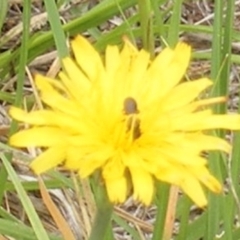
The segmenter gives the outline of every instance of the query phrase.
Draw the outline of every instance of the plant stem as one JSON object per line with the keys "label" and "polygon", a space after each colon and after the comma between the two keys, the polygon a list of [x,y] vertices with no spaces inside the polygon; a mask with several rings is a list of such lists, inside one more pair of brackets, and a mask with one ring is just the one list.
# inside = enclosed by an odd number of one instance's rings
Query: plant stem
{"label": "plant stem", "polygon": [[89,240],[104,240],[107,232],[110,226],[113,209],[113,205],[110,203],[105,189],[104,186],[101,186],[97,185],[98,187],[97,186],[96,198],[97,210],[93,224]]}

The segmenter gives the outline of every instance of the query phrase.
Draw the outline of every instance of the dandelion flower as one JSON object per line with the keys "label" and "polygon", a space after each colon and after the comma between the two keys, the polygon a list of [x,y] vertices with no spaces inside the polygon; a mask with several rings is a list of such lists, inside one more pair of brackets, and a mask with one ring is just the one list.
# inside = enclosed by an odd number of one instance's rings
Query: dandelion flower
{"label": "dandelion flower", "polygon": [[240,115],[224,115],[214,114],[209,107],[212,104],[224,102],[224,97],[209,98],[200,100],[199,95],[214,83],[208,79],[203,78],[192,81],[182,81],[190,60],[191,48],[183,43],[178,43],[174,49],[166,48],[151,61],[148,51],[136,49],[126,38],[122,50],[115,46],[107,46],[104,59],[83,36],[77,36],[72,42],[72,48],[75,58],[68,57],[63,59],[64,71],[59,73],[59,80],[37,75],[35,81],[45,108],[28,112],[11,106],[10,114],[13,118],[21,122],[27,123],[30,127],[15,134],[10,139],[10,145],[18,147],[41,147],[45,149],[30,165],[36,174],[40,174],[61,164],[67,169],[78,172],[80,178],[86,178],[99,169],[110,200],[114,203],[120,203],[125,201],[130,192],[135,199],[147,205],[153,200],[155,181],[160,181],[179,186],[198,206],[203,207],[207,202],[204,192],[204,186],[216,193],[221,192],[222,187],[218,180],[208,170],[207,161],[202,155],[202,151],[219,150],[229,153],[232,148],[225,140],[206,134],[206,130],[219,129],[228,129],[235,130],[240,129]]}

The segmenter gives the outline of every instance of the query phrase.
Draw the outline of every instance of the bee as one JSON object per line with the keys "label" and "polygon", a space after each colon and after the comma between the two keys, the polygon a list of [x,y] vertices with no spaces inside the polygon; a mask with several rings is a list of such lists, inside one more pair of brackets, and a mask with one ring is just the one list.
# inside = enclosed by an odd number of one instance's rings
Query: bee
{"label": "bee", "polygon": [[132,136],[133,140],[134,140],[140,137],[141,135],[140,125],[140,121],[137,115],[139,112],[137,105],[137,103],[135,99],[131,97],[127,97],[124,101],[124,107],[123,107],[125,115],[128,117],[127,120],[127,132],[132,132]]}
{"label": "bee", "polygon": [[137,103],[135,99],[131,97],[129,97],[125,99],[124,102],[124,111],[126,115],[136,114],[139,113],[137,106]]}

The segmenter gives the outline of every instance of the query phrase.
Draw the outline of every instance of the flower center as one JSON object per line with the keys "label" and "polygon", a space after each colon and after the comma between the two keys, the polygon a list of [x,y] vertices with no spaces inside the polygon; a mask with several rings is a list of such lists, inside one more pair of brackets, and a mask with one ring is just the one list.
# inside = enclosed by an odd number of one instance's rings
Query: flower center
{"label": "flower center", "polygon": [[133,141],[140,137],[141,135],[140,124],[140,120],[138,117],[138,113],[139,113],[136,100],[135,99],[131,97],[127,97],[124,101],[124,112],[127,117],[126,120],[126,132],[129,133],[130,133],[130,137],[132,141]]}

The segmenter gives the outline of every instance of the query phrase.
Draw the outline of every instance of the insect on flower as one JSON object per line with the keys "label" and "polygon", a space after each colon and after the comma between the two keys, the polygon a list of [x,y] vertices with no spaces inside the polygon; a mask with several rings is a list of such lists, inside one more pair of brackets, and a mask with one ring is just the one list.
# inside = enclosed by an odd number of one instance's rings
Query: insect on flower
{"label": "insect on flower", "polygon": [[[165,47],[155,58],[151,58],[149,53],[142,49],[138,49],[125,38],[122,50],[115,46],[107,46],[104,56],[104,62],[102,56],[83,36],[78,36],[71,42],[74,58],[66,57],[61,60],[65,70],[60,72],[57,80],[37,74],[35,78],[36,86],[40,92],[41,100],[47,108],[27,112],[22,109],[12,106],[8,112],[12,118],[31,127],[21,130],[10,137],[9,142],[11,146],[24,148],[29,147],[44,147],[44,152],[35,158],[30,166],[35,173],[39,175],[63,163],[66,170],[77,171],[81,178],[89,177],[96,172],[101,173],[111,203],[124,203],[130,193],[134,199],[146,205],[151,204],[155,193],[155,182],[159,181],[177,186],[191,198],[198,207],[206,207],[207,201],[204,190],[204,186],[216,193],[221,193],[223,189],[221,184],[208,168],[206,157],[200,156],[200,152],[216,150],[223,151],[229,154],[231,150],[231,146],[227,141],[211,134],[211,130],[218,129],[240,130],[240,114],[215,114],[211,109],[211,105],[226,102],[226,96],[200,99],[203,91],[212,86],[214,82],[204,77],[190,81],[184,81],[184,76],[189,65],[191,57],[191,47],[181,42],[174,48]],[[111,101],[111,105],[105,105]]]}
{"label": "insect on flower", "polygon": [[124,102],[124,111],[126,115],[136,114],[140,112],[138,111],[137,107],[137,104],[135,99],[131,97],[129,97],[125,99]]}
{"label": "insect on flower", "polygon": [[136,100],[135,99],[131,97],[127,97],[124,101],[124,114],[128,116],[127,121],[127,132],[132,132],[132,140],[134,140],[140,137],[141,136],[140,125],[140,121],[138,117],[137,119],[137,114],[139,113]]}

